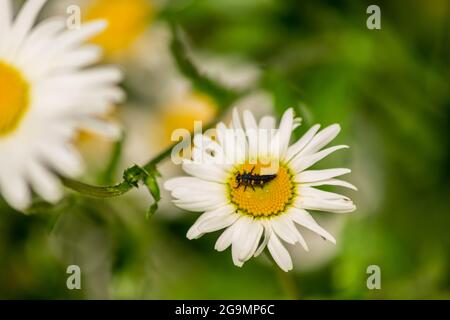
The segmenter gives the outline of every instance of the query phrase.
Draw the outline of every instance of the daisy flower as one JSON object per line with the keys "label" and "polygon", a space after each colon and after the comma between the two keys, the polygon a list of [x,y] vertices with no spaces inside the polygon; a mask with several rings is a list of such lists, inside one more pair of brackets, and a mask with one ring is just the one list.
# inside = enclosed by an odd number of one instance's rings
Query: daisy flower
{"label": "daisy flower", "polygon": [[165,188],[170,191],[177,206],[188,211],[204,212],[187,232],[188,239],[196,239],[207,233],[225,229],[216,242],[215,249],[222,252],[231,246],[232,258],[235,265],[240,267],[253,256],[257,256],[267,247],[273,258],[282,270],[287,271],[292,270],[292,260],[283,243],[294,244],[299,243],[308,251],[308,247],[298,227],[309,229],[328,241],[335,243],[334,237],[320,226],[307,210],[314,210],[341,213],[354,211],[356,207],[350,199],[340,194],[320,190],[316,187],[327,185],[345,187],[357,190],[352,184],[335,178],[350,172],[350,169],[340,168],[321,170],[308,170],[311,166],[335,151],[349,147],[343,145],[321,149],[330,143],[340,131],[340,125],[334,124],[320,131],[320,126],[316,125],[309,129],[301,139],[289,146],[292,132],[300,123],[294,117],[293,109],[289,109],[284,113],[278,129],[275,128],[276,121],[273,117],[265,116],[257,123],[251,111],[243,111],[243,126],[237,111],[234,109],[232,122],[228,127],[223,123],[218,123],[214,139],[209,135],[199,134],[194,137],[194,147],[192,159],[184,160],[182,168],[190,176],[173,178],[165,182]]}
{"label": "daisy flower", "polygon": [[64,17],[48,19],[33,27],[35,20],[46,0],[27,0],[14,20],[11,0],[0,0],[0,193],[11,206],[19,210],[25,210],[30,204],[33,190],[49,203],[58,201],[62,193],[57,175],[73,177],[79,175],[83,170],[83,162],[72,144],[72,140],[79,129],[86,129],[116,137],[120,130],[117,126],[100,119],[114,104],[123,98],[123,92],[116,86],[122,77],[120,71],[112,67],[99,67],[87,68],[102,58],[99,47],[84,44],[87,40],[107,27],[104,22],[92,22],[72,31],[66,30],[66,22]]}

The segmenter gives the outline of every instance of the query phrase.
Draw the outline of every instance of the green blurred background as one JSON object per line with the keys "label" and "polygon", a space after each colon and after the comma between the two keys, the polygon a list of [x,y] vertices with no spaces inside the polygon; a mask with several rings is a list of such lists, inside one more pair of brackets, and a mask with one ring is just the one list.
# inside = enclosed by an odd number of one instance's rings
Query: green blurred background
{"label": "green blurred background", "polygon": [[[82,180],[94,183],[108,183],[120,179],[120,170],[149,159],[169,144],[170,130],[182,126],[190,127],[193,119],[213,120],[214,114],[234,103],[260,114],[271,112],[279,116],[287,107],[294,107],[305,123],[296,133],[297,137],[314,123],[340,123],[343,129],[337,141],[350,145],[351,149],[322,161],[321,166],[350,167],[353,171],[349,178],[360,190],[348,193],[358,206],[357,211],[347,215],[314,213],[315,217],[336,236],[338,244],[334,246],[307,234],[313,245],[309,254],[299,247],[289,248],[295,260],[294,272],[280,273],[263,257],[251,260],[242,269],[233,266],[230,251],[219,253],[213,249],[218,233],[190,242],[184,235],[199,214],[177,211],[164,193],[158,212],[150,219],[146,218],[146,211],[152,200],[145,190],[134,191],[122,198],[104,201],[82,198],[71,192],[55,208],[39,201],[27,215],[13,211],[0,199],[0,299],[244,299],[450,299],[450,156],[449,152],[450,98],[450,3],[445,0],[423,1],[397,1],[193,0],[163,1],[127,0],[128,5],[136,4],[138,9],[120,10],[119,17],[111,10],[115,35],[94,40],[107,48],[105,62],[119,64],[127,75],[123,85],[129,98],[111,117],[123,123],[127,133],[118,167],[105,172],[114,145],[83,132],[77,142],[87,160],[89,172]],[[79,0],[83,15],[96,17],[109,10],[105,2]],[[80,266],[82,273],[82,290],[68,290],[66,268],[73,264]],[[381,7],[381,30],[368,30],[366,9],[372,3]],[[369,290],[366,285],[368,265],[378,265],[381,269],[381,290]],[[50,1],[41,17],[65,13],[64,7],[75,1]],[[162,167],[163,178],[181,173],[167,162]],[[185,56],[192,64],[183,64]]]}

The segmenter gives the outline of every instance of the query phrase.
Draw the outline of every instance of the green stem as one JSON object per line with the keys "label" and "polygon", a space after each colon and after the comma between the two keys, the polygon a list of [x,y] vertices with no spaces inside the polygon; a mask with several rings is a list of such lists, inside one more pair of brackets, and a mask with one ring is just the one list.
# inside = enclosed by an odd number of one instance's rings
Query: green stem
{"label": "green stem", "polygon": [[291,273],[286,272],[282,270],[277,266],[276,265],[277,270],[277,274],[279,281],[285,292],[289,298],[295,300],[299,300],[300,298],[300,293],[295,281],[295,279],[292,275]]}
{"label": "green stem", "polygon": [[296,284],[296,280],[292,273],[293,272],[286,272],[281,269],[280,268],[274,260],[271,255],[266,253],[267,258],[271,261],[273,267],[274,267],[278,281],[281,287],[285,293],[289,298],[290,299],[295,300],[299,300],[300,298],[300,291],[297,285]]}
{"label": "green stem", "polygon": [[96,198],[111,198],[120,196],[126,193],[134,187],[125,181],[113,186],[96,186],[77,181],[69,178],[64,177],[60,177],[62,182],[64,186],[84,196]]}
{"label": "green stem", "polygon": [[108,164],[100,179],[99,178],[99,183],[104,184],[109,184],[114,182],[114,179],[117,172],[121,157],[122,153],[123,146],[125,139],[125,135],[123,132],[121,136],[119,139],[114,145],[112,153]]}

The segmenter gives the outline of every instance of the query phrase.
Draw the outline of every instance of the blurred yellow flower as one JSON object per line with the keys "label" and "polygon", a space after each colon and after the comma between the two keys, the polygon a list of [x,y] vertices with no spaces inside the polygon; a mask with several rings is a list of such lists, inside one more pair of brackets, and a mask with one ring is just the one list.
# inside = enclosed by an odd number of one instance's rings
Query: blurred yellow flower
{"label": "blurred yellow flower", "polygon": [[200,93],[192,92],[194,93],[189,93],[184,97],[168,105],[163,110],[161,115],[163,128],[164,128],[165,136],[164,143],[167,142],[167,146],[171,144],[171,134],[177,129],[186,129],[192,132],[194,129],[194,125],[195,121],[203,121],[203,127],[208,123],[213,120],[217,110],[217,104],[208,96]]}
{"label": "blurred yellow flower", "polygon": [[103,47],[106,56],[111,58],[124,53],[144,31],[151,21],[155,11],[151,2],[147,0],[96,0],[87,9],[86,20],[104,19],[108,21],[108,26],[106,30],[95,37],[92,41],[97,44]]}

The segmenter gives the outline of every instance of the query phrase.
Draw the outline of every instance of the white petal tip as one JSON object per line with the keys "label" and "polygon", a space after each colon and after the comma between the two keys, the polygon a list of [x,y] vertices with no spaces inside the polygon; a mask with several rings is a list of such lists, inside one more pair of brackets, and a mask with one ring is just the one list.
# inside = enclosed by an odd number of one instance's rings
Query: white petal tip
{"label": "white petal tip", "polygon": [[98,19],[85,24],[81,27],[89,25],[93,27],[97,33],[104,31],[107,28],[109,24],[107,20],[105,19]]}

